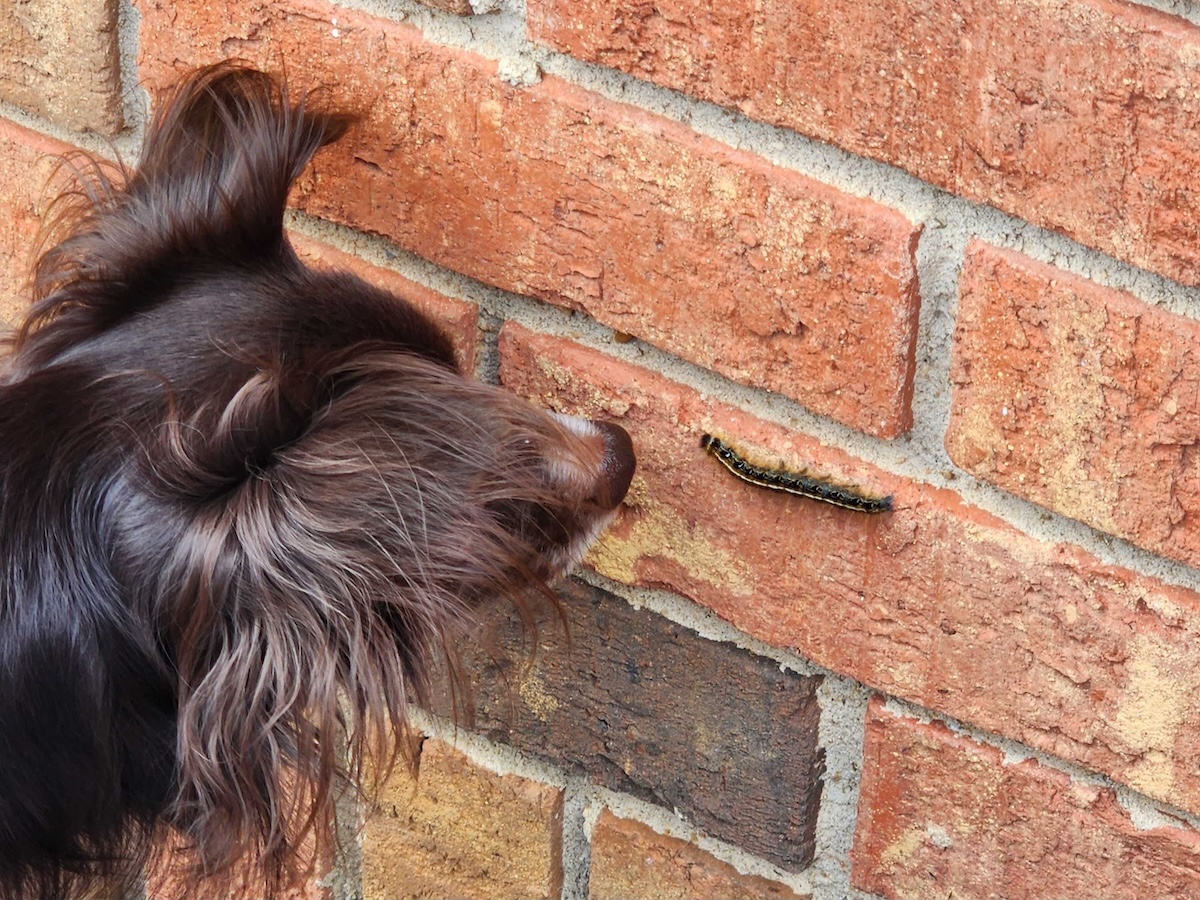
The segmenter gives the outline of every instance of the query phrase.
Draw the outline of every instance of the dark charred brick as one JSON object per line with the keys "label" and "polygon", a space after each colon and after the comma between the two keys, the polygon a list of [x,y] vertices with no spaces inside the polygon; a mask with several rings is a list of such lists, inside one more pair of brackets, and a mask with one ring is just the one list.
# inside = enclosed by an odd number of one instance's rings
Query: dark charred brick
{"label": "dark charred brick", "polygon": [[[480,631],[487,638],[464,649],[463,666],[473,694],[459,718],[461,724],[592,778],[595,782],[679,811],[710,835],[735,844],[794,871],[811,863],[824,755],[818,744],[819,707],[814,694],[821,678],[782,671],[777,663],[728,644],[712,642],[652,612],[637,609],[603,591],[573,582],[561,591],[569,637],[555,614],[548,612],[539,621],[538,647],[531,657],[516,617],[497,610]],[[450,703],[443,697],[439,711],[447,714]]]}

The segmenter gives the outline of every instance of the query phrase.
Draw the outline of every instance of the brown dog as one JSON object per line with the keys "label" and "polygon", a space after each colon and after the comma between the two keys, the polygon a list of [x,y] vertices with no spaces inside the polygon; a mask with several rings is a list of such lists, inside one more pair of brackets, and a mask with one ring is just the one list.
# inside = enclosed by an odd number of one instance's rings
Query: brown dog
{"label": "brown dog", "polygon": [[340,137],[350,119],[312,109],[277,80],[238,64],[223,64],[194,74],[167,99],[150,126],[137,169],[118,180],[91,166],[36,271],[36,302],[13,343],[0,393],[0,897],[25,900],[121,890],[135,879],[165,825],[181,832],[199,875],[222,877],[247,864],[261,872],[268,894],[295,880],[299,845],[330,830],[343,775],[360,776],[367,758],[386,770],[404,733],[406,702],[422,698],[430,665],[484,601],[497,596],[523,603],[569,569],[621,502],[635,467],[629,438],[620,428],[553,416],[459,374],[447,336],[414,307],[347,274],[318,273],[301,264],[284,237],[282,221],[288,188],[316,150]]}

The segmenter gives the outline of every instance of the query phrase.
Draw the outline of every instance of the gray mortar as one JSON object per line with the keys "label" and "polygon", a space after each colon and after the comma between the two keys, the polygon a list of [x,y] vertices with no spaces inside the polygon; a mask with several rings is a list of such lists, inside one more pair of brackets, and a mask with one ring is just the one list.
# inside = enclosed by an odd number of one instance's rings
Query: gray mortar
{"label": "gray mortar", "polygon": [[829,672],[817,693],[822,712],[819,731],[820,741],[826,752],[826,769],[817,824],[816,857],[810,872],[813,900],[857,900],[871,896],[851,888],[849,857],[856,821],[863,756],[864,726],[867,701],[872,693],[868,688],[850,679]]}
{"label": "gray mortar", "polygon": [[[361,881],[362,851],[359,839],[363,824],[363,810],[357,791],[349,786],[337,797],[335,811],[335,822],[337,849],[332,868],[317,884],[328,889],[334,900],[361,900],[362,892]],[[348,749],[342,734],[338,738],[337,755],[342,764],[346,762]],[[345,703],[347,698],[342,697],[340,702]]]}
{"label": "gray mortar", "polygon": [[120,87],[122,94],[122,110],[124,122],[123,134],[128,135],[132,143],[139,143],[148,117],[149,101],[148,94],[137,79],[137,60],[141,19],[140,13],[130,0],[118,0],[118,46],[121,70]]}
{"label": "gray mortar", "polygon": [[563,884],[561,900],[587,900],[588,893],[591,853],[590,828],[586,820],[590,784],[586,779],[578,776],[572,776],[567,779],[563,803],[562,865],[563,873]]}

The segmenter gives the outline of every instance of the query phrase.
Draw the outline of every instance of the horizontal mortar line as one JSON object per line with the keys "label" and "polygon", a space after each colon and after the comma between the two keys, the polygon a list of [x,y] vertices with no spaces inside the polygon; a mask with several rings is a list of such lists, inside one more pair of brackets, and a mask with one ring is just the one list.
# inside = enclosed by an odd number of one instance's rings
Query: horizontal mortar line
{"label": "horizontal mortar line", "polygon": [[472,52],[491,60],[518,56],[520,48],[526,45],[524,17],[505,9],[479,14],[459,14],[427,6],[417,0],[329,0],[332,6],[362,12],[381,19],[414,26],[429,40],[447,46]]}
{"label": "horizontal mortar line", "polygon": [[427,736],[454,746],[470,760],[499,775],[512,775],[565,790],[571,775],[562,768],[503,743],[495,742],[472,730],[465,724],[457,724],[451,719],[431,712],[421,707],[410,706],[408,714],[409,723]]}
{"label": "horizontal mortar line", "polygon": [[[547,334],[563,338],[649,370],[767,421],[844,451],[895,476],[953,491],[966,503],[982,509],[1025,534],[1042,542],[1075,544],[1099,560],[1166,582],[1200,592],[1200,571],[1164,557],[1010,493],[958,469],[946,458],[940,438],[926,448],[902,436],[892,441],[872,437],[813,412],[788,397],[735,382],[718,373],[639,340],[621,345],[612,340],[613,330],[586,316],[497,288],[435,264],[385,239],[298,212],[288,218],[304,233],[352,251],[367,249],[365,260],[399,272],[432,289],[479,304],[484,311]],[[946,478],[947,469],[956,477]]]}
{"label": "horizontal mortar line", "polygon": [[135,138],[130,132],[123,131],[110,138],[94,132],[77,132],[55,123],[49,119],[6,101],[0,100],[0,117],[41,136],[56,140],[110,162],[120,161],[131,166],[137,161],[140,144],[140,135]]}
{"label": "horizontal mortar line", "polygon": [[778,664],[781,670],[803,677],[819,676],[839,678],[843,676],[812,661],[796,651],[765,642],[739,629],[705,606],[680,593],[664,589],[639,587],[614,580],[590,569],[580,569],[573,573],[574,577],[590,585],[619,597],[636,609],[644,609],[692,631],[706,641],[729,644]]}

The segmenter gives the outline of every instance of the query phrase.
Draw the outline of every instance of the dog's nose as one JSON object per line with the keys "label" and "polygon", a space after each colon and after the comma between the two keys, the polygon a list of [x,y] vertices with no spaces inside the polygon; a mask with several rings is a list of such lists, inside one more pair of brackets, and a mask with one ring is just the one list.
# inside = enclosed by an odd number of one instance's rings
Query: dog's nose
{"label": "dog's nose", "polygon": [[636,468],[636,461],[632,441],[628,433],[620,426],[610,423],[594,421],[590,423],[599,431],[604,440],[605,450],[600,473],[592,499],[601,509],[614,510],[623,500],[627,492]]}

